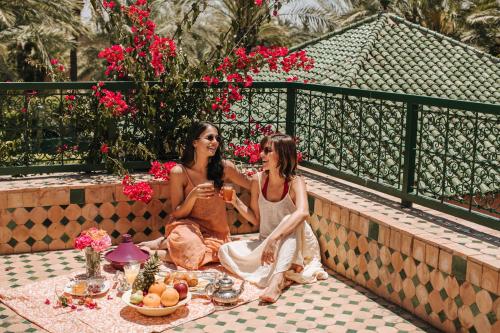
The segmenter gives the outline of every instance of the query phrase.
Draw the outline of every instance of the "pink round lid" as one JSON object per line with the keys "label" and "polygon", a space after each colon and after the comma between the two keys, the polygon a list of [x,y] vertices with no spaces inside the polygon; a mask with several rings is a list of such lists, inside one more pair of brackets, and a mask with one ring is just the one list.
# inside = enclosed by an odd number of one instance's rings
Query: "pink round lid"
{"label": "pink round lid", "polygon": [[122,244],[118,245],[116,249],[105,254],[105,258],[110,261],[118,263],[126,263],[131,261],[135,261],[144,262],[149,258],[149,254],[138,247],[132,242],[131,235],[127,234],[122,234]]}

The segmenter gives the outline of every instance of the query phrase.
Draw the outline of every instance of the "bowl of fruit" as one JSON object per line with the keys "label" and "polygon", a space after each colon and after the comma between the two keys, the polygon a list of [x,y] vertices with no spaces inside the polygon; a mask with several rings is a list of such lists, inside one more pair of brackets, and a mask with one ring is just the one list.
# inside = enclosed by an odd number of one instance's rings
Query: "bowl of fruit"
{"label": "bowl of fruit", "polygon": [[191,294],[188,285],[184,282],[179,282],[170,287],[163,282],[157,281],[150,286],[147,292],[140,290],[136,291],[130,290],[126,292],[122,295],[122,300],[129,306],[133,308],[143,315],[150,316],[163,316],[168,315],[174,312],[178,309],[186,305],[191,299]]}

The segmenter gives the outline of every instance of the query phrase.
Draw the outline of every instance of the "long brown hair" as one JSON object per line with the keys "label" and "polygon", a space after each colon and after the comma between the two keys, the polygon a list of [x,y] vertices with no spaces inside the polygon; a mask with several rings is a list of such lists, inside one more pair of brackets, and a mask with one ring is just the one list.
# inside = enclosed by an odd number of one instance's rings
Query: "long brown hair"
{"label": "long brown hair", "polygon": [[265,137],[261,140],[260,144],[261,152],[269,141],[271,143],[274,151],[278,157],[278,167],[280,176],[284,177],[289,182],[297,173],[297,166],[298,162],[297,155],[297,150],[295,140],[291,136],[284,134],[276,133]]}

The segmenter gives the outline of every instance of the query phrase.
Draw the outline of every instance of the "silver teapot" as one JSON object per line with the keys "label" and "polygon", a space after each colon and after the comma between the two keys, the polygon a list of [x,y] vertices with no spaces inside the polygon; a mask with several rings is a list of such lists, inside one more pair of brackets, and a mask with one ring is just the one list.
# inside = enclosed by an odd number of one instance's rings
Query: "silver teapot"
{"label": "silver teapot", "polygon": [[244,285],[246,281],[243,282],[238,290],[233,289],[234,281],[227,276],[227,274],[224,274],[223,278],[215,282],[210,283],[204,288],[209,297],[215,302],[224,305],[233,304],[237,302],[241,294],[244,290]]}

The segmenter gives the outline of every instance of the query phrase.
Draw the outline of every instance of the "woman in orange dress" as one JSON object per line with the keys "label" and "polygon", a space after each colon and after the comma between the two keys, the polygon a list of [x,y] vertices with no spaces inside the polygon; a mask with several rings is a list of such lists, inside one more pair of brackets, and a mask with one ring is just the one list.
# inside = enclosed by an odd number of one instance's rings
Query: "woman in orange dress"
{"label": "woman in orange dress", "polygon": [[207,122],[201,122],[194,125],[188,133],[180,164],[176,165],[171,171],[169,183],[170,187],[170,198],[172,207],[171,220],[166,227],[165,237],[149,242],[140,244],[152,250],[167,250],[171,261],[184,269],[195,270],[204,265],[211,262],[219,262],[218,251],[221,245],[229,241],[230,234],[227,218],[225,201],[219,196],[219,191],[226,180],[245,188],[250,189],[250,180],[236,169],[233,163],[222,159],[223,142],[218,129],[215,125]]}

